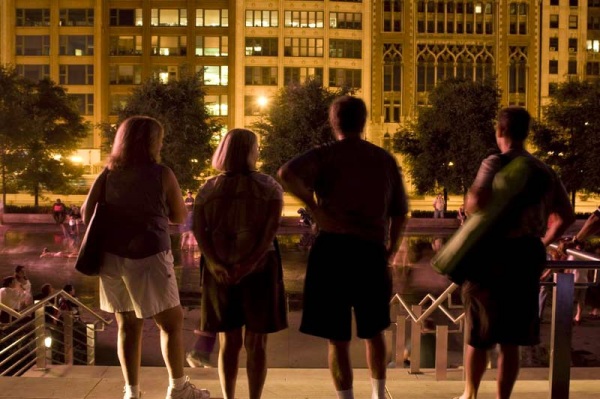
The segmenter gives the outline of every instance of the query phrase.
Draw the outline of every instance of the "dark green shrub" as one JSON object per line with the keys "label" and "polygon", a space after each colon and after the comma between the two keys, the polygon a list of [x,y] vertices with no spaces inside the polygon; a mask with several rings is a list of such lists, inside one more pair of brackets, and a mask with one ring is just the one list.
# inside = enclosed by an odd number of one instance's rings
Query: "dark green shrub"
{"label": "dark green shrub", "polygon": [[40,206],[36,207],[31,205],[20,206],[14,205],[5,205],[4,209],[5,213],[28,214],[46,214],[51,213],[51,206]]}

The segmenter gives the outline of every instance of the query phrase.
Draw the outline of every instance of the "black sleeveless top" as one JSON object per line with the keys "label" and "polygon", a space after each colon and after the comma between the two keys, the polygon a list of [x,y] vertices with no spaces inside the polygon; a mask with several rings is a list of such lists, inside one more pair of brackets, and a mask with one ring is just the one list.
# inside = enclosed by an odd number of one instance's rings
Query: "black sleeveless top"
{"label": "black sleeveless top", "polygon": [[106,202],[111,220],[109,224],[109,232],[105,240],[104,251],[126,258],[139,259],[153,255],[171,249],[171,244],[169,235],[168,208],[162,182],[162,175],[164,166],[157,164],[144,165],[109,171],[106,182]]}

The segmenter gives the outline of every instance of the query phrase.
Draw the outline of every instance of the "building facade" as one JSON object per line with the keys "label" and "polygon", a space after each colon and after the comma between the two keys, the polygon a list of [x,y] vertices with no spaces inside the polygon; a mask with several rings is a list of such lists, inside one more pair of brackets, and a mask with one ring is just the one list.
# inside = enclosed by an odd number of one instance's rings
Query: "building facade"
{"label": "building facade", "polygon": [[541,41],[541,54],[542,58],[541,69],[540,94],[542,105],[547,104],[549,96],[557,83],[570,79],[598,79],[600,75],[600,0],[544,0],[541,15],[542,34]]}
{"label": "building facade", "polygon": [[[539,115],[553,84],[572,76],[598,77],[600,72],[600,0],[316,0],[310,1],[158,0],[4,0],[0,2],[0,63],[14,65],[21,74],[32,79],[49,77],[67,88],[69,93],[78,99],[82,114],[94,124],[115,120],[115,109],[126,101],[127,95],[146,78],[153,76],[166,81],[186,72],[198,72],[203,75],[207,93],[205,100],[212,115],[228,127],[251,126],[268,106],[270,97],[290,82],[301,82],[308,77],[319,79],[328,87],[353,86],[368,105],[371,114],[366,133],[368,141],[389,148],[391,137],[400,124],[415,116],[418,107],[428,105],[428,94],[439,81],[452,76],[480,80],[495,76],[502,91],[502,103],[522,105],[534,115]],[[80,145],[79,157],[93,174],[102,163],[100,133],[96,131]]]}

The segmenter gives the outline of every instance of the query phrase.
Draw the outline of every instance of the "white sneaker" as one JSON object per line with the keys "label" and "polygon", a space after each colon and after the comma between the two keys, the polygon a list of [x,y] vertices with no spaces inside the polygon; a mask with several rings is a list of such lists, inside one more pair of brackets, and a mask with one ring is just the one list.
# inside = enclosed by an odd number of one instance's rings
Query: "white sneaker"
{"label": "white sneaker", "polygon": [[198,389],[190,382],[189,377],[186,376],[186,381],[182,389],[177,390],[170,387],[168,389],[166,399],[210,399],[210,394],[208,390],[204,389]]}
{"label": "white sneaker", "polygon": [[123,398],[126,399],[138,399],[142,397],[142,391],[139,392],[138,396],[130,396],[126,394],[126,391],[124,387],[123,391],[124,395]]}

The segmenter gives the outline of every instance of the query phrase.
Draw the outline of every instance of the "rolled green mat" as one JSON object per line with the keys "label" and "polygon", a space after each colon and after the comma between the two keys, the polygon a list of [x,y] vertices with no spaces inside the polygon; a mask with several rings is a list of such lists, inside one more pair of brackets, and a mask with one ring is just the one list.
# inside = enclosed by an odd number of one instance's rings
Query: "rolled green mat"
{"label": "rolled green mat", "polygon": [[516,212],[521,212],[523,204],[538,200],[545,192],[548,184],[548,173],[541,168],[539,163],[533,158],[528,156],[518,156],[511,161],[498,172],[493,179],[491,200],[485,208],[469,216],[465,222],[451,237],[448,241],[433,258],[431,262],[432,267],[438,272],[446,275],[454,282],[460,284],[467,278],[473,267],[486,267],[478,263],[485,263],[485,258],[493,255],[488,249],[492,240],[503,228],[507,219]]}

